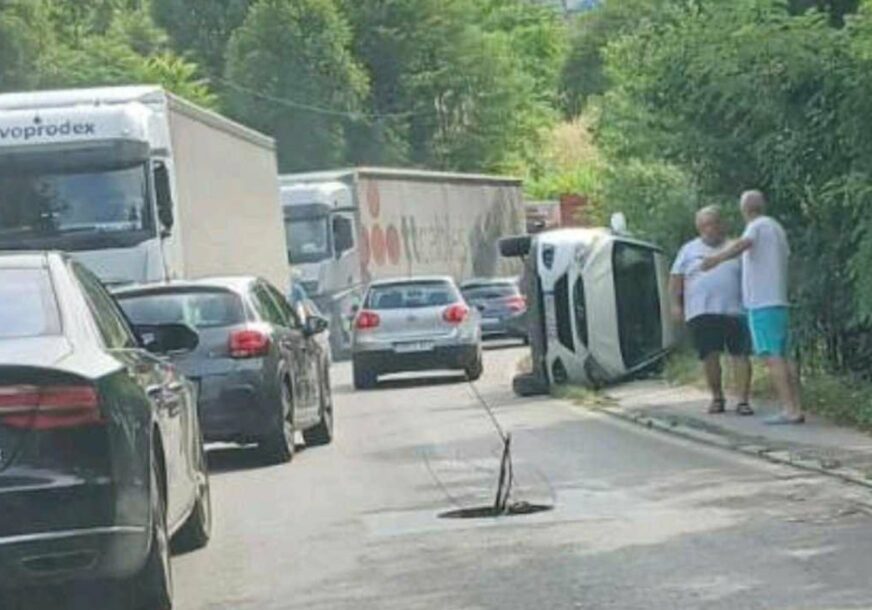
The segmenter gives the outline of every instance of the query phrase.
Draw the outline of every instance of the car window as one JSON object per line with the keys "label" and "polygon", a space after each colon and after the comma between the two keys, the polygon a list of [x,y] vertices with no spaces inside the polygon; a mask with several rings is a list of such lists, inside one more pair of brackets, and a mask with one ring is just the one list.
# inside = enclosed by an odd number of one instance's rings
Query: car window
{"label": "car window", "polygon": [[183,291],[163,292],[122,295],[117,297],[119,304],[129,319],[135,324],[160,324],[181,323],[197,329],[224,327],[239,324],[245,321],[244,309],[240,297],[229,291],[221,289],[207,290],[198,289],[194,291]]}
{"label": "car window", "polygon": [[124,316],[113,299],[100,282],[91,272],[81,265],[73,263],[72,268],[74,274],[83,289],[88,305],[107,348],[114,349],[130,348],[138,345]]}
{"label": "car window", "polygon": [[5,268],[0,270],[0,339],[6,339],[54,335],[60,334],[61,328],[59,311],[48,269],[27,269]]}
{"label": "car window", "polygon": [[292,307],[290,303],[276,288],[269,284],[264,284],[267,291],[282,313],[283,317],[287,320],[291,328],[300,328],[305,318],[305,314],[300,315],[300,311],[303,307],[301,302],[298,307]]}
{"label": "car window", "polygon": [[451,283],[443,281],[425,281],[378,285],[371,288],[365,306],[368,309],[382,310],[435,307],[444,306],[457,302],[459,298],[458,292]]}
{"label": "car window", "polygon": [[287,326],[288,322],[285,314],[271,296],[265,285],[260,282],[256,282],[252,288],[252,295],[255,307],[262,319],[268,323],[280,326]]}

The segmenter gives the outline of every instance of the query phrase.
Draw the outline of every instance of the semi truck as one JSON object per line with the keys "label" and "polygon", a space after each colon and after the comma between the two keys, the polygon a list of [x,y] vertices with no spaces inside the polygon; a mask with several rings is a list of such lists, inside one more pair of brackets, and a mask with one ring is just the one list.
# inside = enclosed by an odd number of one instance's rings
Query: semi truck
{"label": "semi truck", "polygon": [[354,168],[334,171],[281,176],[281,199],[285,223],[289,261],[304,288],[331,321],[331,345],[335,357],[347,357],[350,346],[352,316],[365,288],[371,280],[429,274],[450,275],[460,282],[468,278],[518,274],[520,264],[500,257],[498,243],[500,237],[523,232],[525,223],[521,179],[507,177],[382,168]]}
{"label": "semi truck", "polygon": [[3,94],[0,98],[0,250],[46,249],[69,251],[111,285],[198,278],[211,275],[250,274],[262,276],[285,290],[289,286],[274,140],[225,118],[185,101],[154,85]]}

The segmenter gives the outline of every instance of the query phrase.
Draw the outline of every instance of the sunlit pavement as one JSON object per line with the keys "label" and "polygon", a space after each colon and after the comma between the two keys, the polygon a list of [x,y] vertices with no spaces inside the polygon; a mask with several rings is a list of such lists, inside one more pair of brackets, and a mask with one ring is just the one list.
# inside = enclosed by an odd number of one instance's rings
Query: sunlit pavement
{"label": "sunlit pavement", "polygon": [[521,348],[488,349],[485,376],[476,386],[513,438],[515,500],[554,506],[551,511],[500,519],[463,520],[438,518],[442,512],[493,502],[501,446],[490,420],[472,391],[458,376],[402,377],[382,383],[376,391],[352,392],[348,364],[335,366],[337,438],[331,447],[300,451],[291,465],[261,468],[253,451],[229,447],[212,451],[214,506],[217,520],[213,541],[206,550],[176,558],[175,578],[179,609],[399,609],[726,608],[859,608],[872,606],[868,559],[872,546],[872,521],[864,505],[872,496],[839,482],[649,433],[553,400],[519,400],[510,393],[510,382]]}

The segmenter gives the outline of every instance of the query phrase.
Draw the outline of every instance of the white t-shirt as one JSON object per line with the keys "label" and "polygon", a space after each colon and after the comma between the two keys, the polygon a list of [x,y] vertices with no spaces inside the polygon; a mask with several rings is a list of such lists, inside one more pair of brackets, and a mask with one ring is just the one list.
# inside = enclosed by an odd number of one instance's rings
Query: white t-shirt
{"label": "white t-shirt", "polygon": [[704,259],[719,252],[726,244],[716,248],[706,244],[700,237],[684,245],[680,250],[673,265],[671,274],[684,276],[684,304],[685,320],[690,320],[703,314],[718,315],[743,315],[741,286],[742,274],[742,263],[737,259],[728,261],[708,271],[701,271],[700,267]]}
{"label": "white t-shirt", "polygon": [[742,237],[752,243],[751,247],[742,254],[743,275],[742,280],[742,290],[744,306],[748,309],[788,306],[788,262],[790,251],[785,231],[777,221],[767,216],[761,216],[748,223]]}

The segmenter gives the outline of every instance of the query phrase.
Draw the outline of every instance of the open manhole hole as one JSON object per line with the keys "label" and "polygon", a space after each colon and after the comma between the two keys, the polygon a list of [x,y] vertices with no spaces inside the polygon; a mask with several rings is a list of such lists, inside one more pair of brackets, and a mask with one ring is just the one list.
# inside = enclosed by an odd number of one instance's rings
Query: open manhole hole
{"label": "open manhole hole", "polygon": [[439,518],[450,519],[481,519],[507,517],[530,515],[554,509],[552,505],[542,504],[533,504],[525,502],[518,502],[509,505],[502,511],[491,505],[487,506],[464,508],[444,512],[439,514]]}

